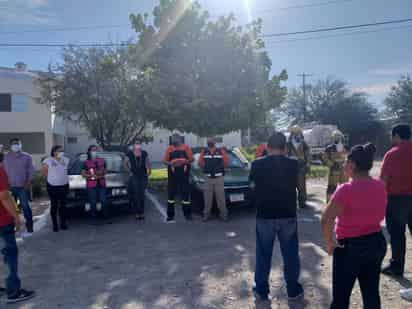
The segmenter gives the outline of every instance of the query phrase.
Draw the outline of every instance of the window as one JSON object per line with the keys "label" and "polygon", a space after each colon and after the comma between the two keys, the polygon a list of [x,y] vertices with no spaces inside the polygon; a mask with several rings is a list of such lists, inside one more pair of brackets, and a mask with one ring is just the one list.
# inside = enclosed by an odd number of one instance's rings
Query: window
{"label": "window", "polygon": [[8,94],[0,93],[0,112],[11,112],[11,94]]}
{"label": "window", "polygon": [[28,108],[28,97],[25,95],[18,95],[3,93],[4,94],[0,94],[0,112],[27,112]]}
{"label": "window", "polygon": [[28,97],[25,95],[12,95],[11,100],[11,104],[12,106],[11,111],[14,112],[27,112],[28,110]]}
{"label": "window", "polygon": [[70,144],[77,144],[78,140],[78,138],[76,137],[68,137],[67,139],[67,143]]}

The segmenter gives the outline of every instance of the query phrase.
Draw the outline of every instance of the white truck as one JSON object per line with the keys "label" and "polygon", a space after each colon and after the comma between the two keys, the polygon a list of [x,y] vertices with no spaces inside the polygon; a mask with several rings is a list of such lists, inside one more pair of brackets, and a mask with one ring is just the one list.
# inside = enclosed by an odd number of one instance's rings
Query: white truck
{"label": "white truck", "polygon": [[[322,162],[322,156],[325,151],[326,147],[332,143],[332,133],[335,131],[340,131],[337,126],[333,125],[325,125],[317,124],[310,127],[304,127],[303,132],[305,140],[310,148],[312,161],[319,164]],[[344,144],[347,144],[345,139]]]}

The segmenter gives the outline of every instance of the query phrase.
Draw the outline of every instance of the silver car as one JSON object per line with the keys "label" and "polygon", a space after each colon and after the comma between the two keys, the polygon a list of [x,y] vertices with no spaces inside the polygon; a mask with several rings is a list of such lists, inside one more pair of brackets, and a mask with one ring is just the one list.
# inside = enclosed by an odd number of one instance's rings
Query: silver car
{"label": "silver car", "polygon": [[[120,152],[98,152],[97,156],[105,160],[107,173],[106,175],[107,201],[113,206],[125,204],[129,204],[128,187],[128,173],[124,170],[123,162],[125,155]],[[81,174],[84,163],[87,159],[87,154],[80,154],[71,162],[69,169],[69,191],[67,207],[71,208],[76,207],[84,207],[87,202],[87,196],[86,181]]]}

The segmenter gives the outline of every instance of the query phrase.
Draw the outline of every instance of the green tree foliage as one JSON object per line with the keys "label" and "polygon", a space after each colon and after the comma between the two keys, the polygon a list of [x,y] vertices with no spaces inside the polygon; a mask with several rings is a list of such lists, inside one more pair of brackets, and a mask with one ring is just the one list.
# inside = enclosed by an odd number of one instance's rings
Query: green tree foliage
{"label": "green tree foliage", "polygon": [[412,81],[410,75],[403,77],[398,81],[397,85],[392,88],[391,91],[385,101],[387,112],[390,116],[394,118],[397,122],[401,122],[411,124],[412,122]]}
{"label": "green tree foliage", "polygon": [[352,93],[345,83],[345,82],[328,78],[329,79],[319,81],[314,85],[309,85],[306,90],[307,94],[307,103],[305,107],[301,89],[293,89],[290,93],[287,102],[282,108],[294,123],[303,124],[303,109],[306,108],[307,113],[307,117],[306,121],[327,124],[337,125],[339,129],[349,136],[351,144],[363,143],[367,141],[371,141],[376,142],[377,137],[381,134],[383,128],[381,123],[378,119],[378,112],[368,100],[367,96],[363,93]]}
{"label": "green tree foliage", "polygon": [[140,14],[130,16],[133,27],[137,34],[137,46],[131,48],[135,67],[139,70],[150,72],[151,87],[146,93],[149,104],[145,107],[149,118],[156,126],[173,130],[177,129],[186,132],[190,132],[203,136],[226,133],[232,131],[251,127],[265,123],[268,111],[280,105],[286,94],[286,88],[281,86],[281,82],[288,78],[284,70],[277,76],[270,76],[271,62],[264,48],[264,42],[258,37],[262,30],[262,20],[257,20],[244,28],[237,26],[233,15],[212,20],[207,12],[202,10],[197,2],[186,0],[161,0],[159,5],[153,10],[153,18]]}
{"label": "green tree foliage", "polygon": [[146,83],[144,74],[138,74],[128,69],[128,48],[95,48],[87,49],[70,47],[65,49],[63,53],[63,63],[57,65],[40,78],[41,94],[40,103],[50,104],[56,114],[77,122],[87,129],[103,148],[109,147],[114,143],[125,145],[146,134],[146,117],[144,111],[144,91]]}

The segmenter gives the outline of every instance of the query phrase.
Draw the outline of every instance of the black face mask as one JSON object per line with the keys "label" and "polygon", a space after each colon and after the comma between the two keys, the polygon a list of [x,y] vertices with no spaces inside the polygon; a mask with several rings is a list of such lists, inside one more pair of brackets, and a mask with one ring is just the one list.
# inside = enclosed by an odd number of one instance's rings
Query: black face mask
{"label": "black face mask", "polygon": [[207,144],[209,148],[214,148],[215,147],[215,143],[209,143]]}

